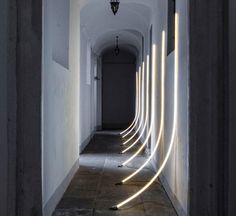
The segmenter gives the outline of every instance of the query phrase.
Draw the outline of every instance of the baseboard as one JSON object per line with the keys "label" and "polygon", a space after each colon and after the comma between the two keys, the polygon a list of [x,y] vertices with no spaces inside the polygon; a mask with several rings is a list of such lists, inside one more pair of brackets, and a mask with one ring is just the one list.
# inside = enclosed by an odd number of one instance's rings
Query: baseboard
{"label": "baseboard", "polygon": [[174,194],[173,193],[164,175],[160,175],[160,177],[159,178],[164,188],[172,203],[176,211],[179,216],[187,216],[187,214],[184,210]]}
{"label": "baseboard", "polygon": [[127,128],[128,126],[129,128],[129,124],[107,124],[103,123],[102,128],[104,130],[123,130]]}
{"label": "baseboard", "polygon": [[63,181],[58,187],[52,196],[46,204],[43,209],[43,216],[51,216],[57,205],[61,199],[66,190],[75,174],[77,171],[79,167],[79,158],[75,163],[66,177]]}
{"label": "baseboard", "polygon": [[[163,187],[172,203],[172,204],[176,211],[177,215],[182,216],[187,216],[187,214],[184,210],[180,203],[173,192],[172,191],[164,175],[161,174],[159,177],[160,180]],[[158,163],[154,160],[152,160],[152,165],[154,170],[156,171],[158,169],[157,165]]]}
{"label": "baseboard", "polygon": [[102,131],[102,126],[96,126],[96,131]]}
{"label": "baseboard", "polygon": [[[51,216],[57,205],[60,201],[62,197],[70,183],[72,179],[77,171],[79,167],[79,158],[75,163],[66,177],[63,181],[58,187],[52,196],[46,204],[43,209],[43,216]],[[93,131],[89,137],[81,144],[80,152],[82,152],[86,146],[87,146],[94,135],[95,133],[95,131]]]}
{"label": "baseboard", "polygon": [[85,139],[82,143],[80,147],[80,154],[82,152],[89,143],[93,137],[95,133],[95,131],[93,131],[90,136]]}

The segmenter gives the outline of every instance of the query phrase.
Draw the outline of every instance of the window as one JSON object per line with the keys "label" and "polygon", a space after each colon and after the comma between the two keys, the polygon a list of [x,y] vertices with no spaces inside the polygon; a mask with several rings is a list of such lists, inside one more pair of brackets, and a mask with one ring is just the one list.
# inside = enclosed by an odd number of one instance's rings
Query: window
{"label": "window", "polygon": [[53,46],[52,51],[52,56],[53,60],[64,67],[68,69],[69,67],[69,16],[70,2],[67,0],[53,0],[53,5],[52,22],[53,26],[52,27],[52,42]]}
{"label": "window", "polygon": [[91,47],[89,43],[87,45],[87,70],[86,83],[89,85],[91,85]]}

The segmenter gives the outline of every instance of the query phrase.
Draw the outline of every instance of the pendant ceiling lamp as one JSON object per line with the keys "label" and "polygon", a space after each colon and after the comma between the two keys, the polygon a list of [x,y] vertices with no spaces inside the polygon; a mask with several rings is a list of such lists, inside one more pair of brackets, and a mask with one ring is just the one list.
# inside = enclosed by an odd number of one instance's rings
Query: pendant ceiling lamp
{"label": "pendant ceiling lamp", "polygon": [[118,36],[116,36],[116,47],[114,51],[115,51],[115,55],[118,56],[120,51],[118,44]]}
{"label": "pendant ceiling lamp", "polygon": [[112,11],[114,14],[115,16],[118,11],[120,2],[118,1],[120,0],[111,0],[110,2]]}

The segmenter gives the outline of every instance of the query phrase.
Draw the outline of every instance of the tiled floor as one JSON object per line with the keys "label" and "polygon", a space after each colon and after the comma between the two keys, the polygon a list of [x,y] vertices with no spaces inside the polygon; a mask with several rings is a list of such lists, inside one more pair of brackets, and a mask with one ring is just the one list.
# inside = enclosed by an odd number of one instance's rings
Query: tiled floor
{"label": "tiled floor", "polygon": [[114,132],[104,132],[96,134],[81,156],[80,161],[80,168],[74,177],[64,196],[58,205],[53,215],[54,216],[111,216],[115,215],[120,216],[177,216],[165,192],[159,182],[158,182],[153,185],[139,197],[125,206],[121,209],[117,211],[113,211],[109,209],[113,205],[117,204],[140,189],[154,174],[151,168],[147,167],[136,177],[131,181],[125,185],[120,186],[116,186],[115,183],[119,182],[138,167],[145,160],[145,156],[138,156],[128,167],[118,168],[119,164],[125,161],[134,150],[134,149],[128,154],[123,155],[119,154],[121,147],[121,139],[118,133]]}

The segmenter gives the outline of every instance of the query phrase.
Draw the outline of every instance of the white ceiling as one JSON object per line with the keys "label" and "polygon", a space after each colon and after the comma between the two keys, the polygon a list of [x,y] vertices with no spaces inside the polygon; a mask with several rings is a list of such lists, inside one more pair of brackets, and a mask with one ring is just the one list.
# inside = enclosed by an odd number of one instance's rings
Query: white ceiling
{"label": "white ceiling", "polygon": [[87,37],[91,44],[95,52],[100,55],[102,52],[110,47],[115,46],[115,40],[116,36],[119,36],[119,45],[131,51],[135,54],[137,54],[141,47],[142,40],[142,36],[145,35],[149,28],[151,9],[153,4],[153,0],[120,0],[120,7],[118,13],[114,16],[111,10],[110,5],[110,0],[81,0],[81,26],[82,30]]}

